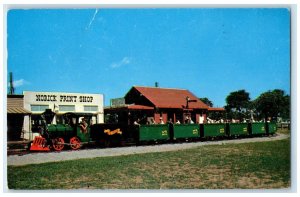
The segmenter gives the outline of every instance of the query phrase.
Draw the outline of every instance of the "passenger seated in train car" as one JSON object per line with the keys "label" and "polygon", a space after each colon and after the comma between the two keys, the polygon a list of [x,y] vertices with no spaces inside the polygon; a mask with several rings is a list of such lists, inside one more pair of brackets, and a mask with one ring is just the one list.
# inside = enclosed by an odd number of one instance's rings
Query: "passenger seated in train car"
{"label": "passenger seated in train car", "polygon": [[173,124],[173,121],[171,117],[167,123],[169,124]]}
{"label": "passenger seated in train car", "polygon": [[214,120],[213,120],[208,117],[207,118],[207,122],[208,124],[213,123],[214,123]]}
{"label": "passenger seated in train car", "polygon": [[240,123],[240,120],[236,119],[232,119],[232,123]]}
{"label": "passenger seated in train car", "polygon": [[194,124],[194,122],[191,118],[190,116],[189,118],[189,124]]}
{"label": "passenger seated in train car", "polygon": [[156,124],[155,120],[152,118],[151,118],[149,123],[152,124]]}
{"label": "passenger seated in train car", "polygon": [[88,125],[85,119],[86,118],[82,118],[80,124],[79,125],[82,133],[87,133],[87,129]]}
{"label": "passenger seated in train car", "polygon": [[165,124],[161,116],[160,118],[160,123],[158,124]]}
{"label": "passenger seated in train car", "polygon": [[186,116],[185,124],[194,124],[194,122],[191,118],[190,116]]}
{"label": "passenger seated in train car", "polygon": [[133,124],[136,125],[140,125],[140,119],[138,118],[139,119],[135,120]]}
{"label": "passenger seated in train car", "polygon": [[186,124],[188,124],[189,119],[187,115],[184,122]]}
{"label": "passenger seated in train car", "polygon": [[152,121],[151,124],[156,124],[155,120],[152,118],[151,121]]}

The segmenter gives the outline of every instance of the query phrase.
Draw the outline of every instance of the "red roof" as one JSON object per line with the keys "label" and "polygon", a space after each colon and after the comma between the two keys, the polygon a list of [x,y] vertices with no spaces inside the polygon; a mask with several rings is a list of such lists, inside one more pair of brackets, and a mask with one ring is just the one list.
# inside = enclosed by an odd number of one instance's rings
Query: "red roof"
{"label": "red roof", "polygon": [[196,100],[196,102],[189,102],[189,108],[192,109],[208,109],[208,106],[205,104],[189,91],[184,89],[172,89],[168,88],[148,87],[141,87],[135,86],[126,94],[130,93],[132,89],[136,89],[139,92],[147,99],[156,107],[161,108],[178,108],[183,109],[186,105],[186,98],[189,97],[191,101],[192,100]]}

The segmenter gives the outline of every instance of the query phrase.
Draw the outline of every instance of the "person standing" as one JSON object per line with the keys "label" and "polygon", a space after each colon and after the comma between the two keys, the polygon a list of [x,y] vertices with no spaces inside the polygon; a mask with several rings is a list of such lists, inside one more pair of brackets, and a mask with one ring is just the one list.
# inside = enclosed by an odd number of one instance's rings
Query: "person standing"
{"label": "person standing", "polygon": [[86,118],[82,118],[79,127],[80,125],[81,132],[83,133],[87,133],[87,129],[88,125],[85,119]]}

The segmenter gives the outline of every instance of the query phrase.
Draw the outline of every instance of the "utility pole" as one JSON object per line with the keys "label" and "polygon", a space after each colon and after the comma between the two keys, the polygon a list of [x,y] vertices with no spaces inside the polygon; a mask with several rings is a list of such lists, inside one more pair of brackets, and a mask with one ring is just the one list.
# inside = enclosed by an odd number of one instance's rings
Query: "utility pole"
{"label": "utility pole", "polygon": [[10,82],[9,80],[10,85],[9,94],[12,95],[14,94],[15,90],[15,89],[13,85],[13,76],[11,71],[10,73]]}

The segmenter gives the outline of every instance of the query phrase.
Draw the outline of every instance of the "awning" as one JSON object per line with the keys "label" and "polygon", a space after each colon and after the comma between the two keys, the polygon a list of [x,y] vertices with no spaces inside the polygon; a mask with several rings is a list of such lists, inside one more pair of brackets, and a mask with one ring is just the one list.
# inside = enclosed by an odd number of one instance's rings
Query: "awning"
{"label": "awning", "polygon": [[129,104],[128,109],[136,110],[134,109],[139,110],[154,110],[154,107],[147,106],[141,105],[130,105]]}
{"label": "awning", "polygon": [[7,113],[10,114],[21,114],[28,115],[32,114],[31,112],[21,107],[10,107],[7,109]]}
{"label": "awning", "polygon": [[211,107],[207,109],[209,110],[207,111],[225,111],[225,109],[223,108],[217,108]]}

